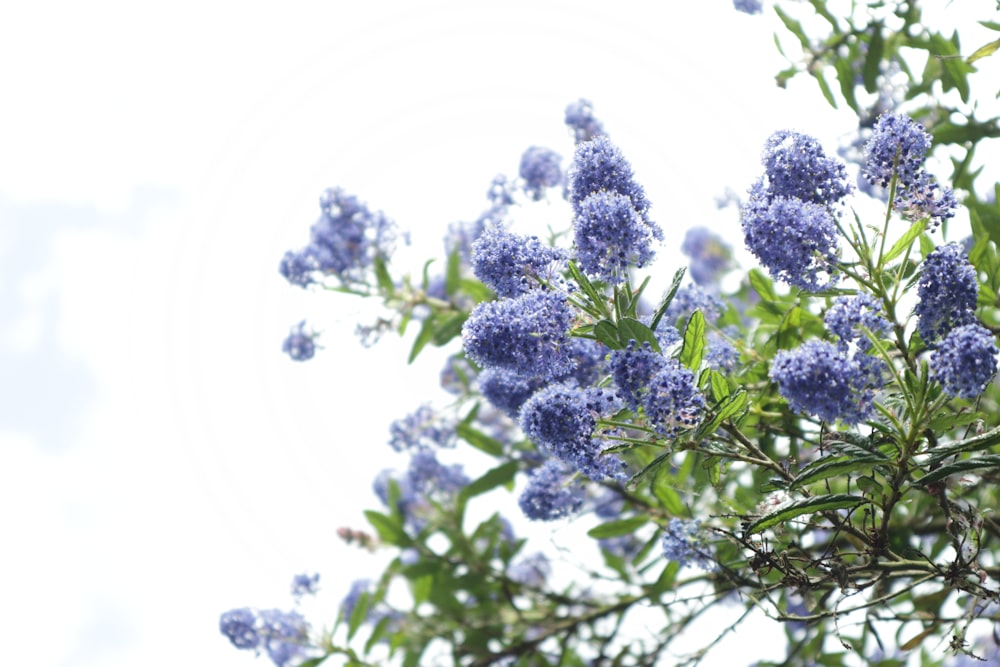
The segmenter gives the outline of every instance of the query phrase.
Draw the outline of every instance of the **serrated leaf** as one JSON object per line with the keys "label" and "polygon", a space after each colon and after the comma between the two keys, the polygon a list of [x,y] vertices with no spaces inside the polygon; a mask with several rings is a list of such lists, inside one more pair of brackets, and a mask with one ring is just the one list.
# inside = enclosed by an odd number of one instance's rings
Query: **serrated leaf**
{"label": "serrated leaf", "polygon": [[729,383],[721,373],[713,369],[709,369],[709,381],[713,399],[718,402],[723,400],[730,395]]}
{"label": "serrated leaf", "polygon": [[503,444],[499,441],[489,436],[474,428],[468,423],[462,422],[457,425],[456,430],[457,436],[476,448],[494,457],[499,457],[503,455],[504,449]]}
{"label": "serrated leaf", "polygon": [[711,484],[715,487],[717,487],[721,479],[721,463],[717,456],[708,456],[702,465],[708,474]]}
{"label": "serrated leaf", "polygon": [[683,343],[679,359],[680,363],[691,370],[697,370],[700,366],[704,355],[705,341],[705,320],[700,310],[694,312],[690,317],[684,332]]}
{"label": "serrated leaf", "polygon": [[924,230],[926,226],[926,219],[921,219],[911,225],[909,229],[897,240],[886,254],[883,260],[884,263],[888,263],[902,255],[919,236]]}
{"label": "serrated leaf", "polygon": [[668,451],[658,456],[641,470],[633,475],[628,481],[626,486],[630,489],[634,489],[638,483],[651,474],[655,472],[664,465],[670,464],[670,458],[674,452]]}
{"label": "serrated leaf", "polygon": [[632,318],[624,317],[618,321],[618,335],[619,341],[623,346],[627,346],[630,341],[635,340],[637,344],[637,347],[641,348],[643,344],[648,342],[654,351],[660,352],[659,344],[652,329]]}
{"label": "serrated leaf", "polygon": [[795,488],[819,481],[860,471],[869,471],[874,465],[885,463],[885,458],[869,454],[863,457],[856,456],[830,457],[813,462],[803,468],[793,480],[790,488]]}
{"label": "serrated leaf", "polygon": [[459,498],[468,499],[483,494],[499,486],[504,485],[512,481],[519,469],[519,464],[516,460],[507,462],[488,471],[483,475],[461,489]]}
{"label": "serrated leaf", "polygon": [[604,523],[594,527],[587,532],[587,536],[597,539],[602,539],[630,534],[649,521],[648,517],[644,516],[635,516],[624,519]]}
{"label": "serrated leaf", "polygon": [[686,268],[682,267],[675,272],[671,285],[665,293],[650,322],[650,328],[654,331],[658,328],[659,324],[680,287],[683,278],[686,272]]}
{"label": "serrated leaf", "polygon": [[619,340],[618,330],[614,323],[605,319],[597,323],[594,327],[593,332],[596,339],[610,349],[624,349]]}
{"label": "serrated leaf", "polygon": [[927,474],[919,479],[915,483],[919,485],[926,485],[940,480],[954,474],[989,468],[1000,470],[1000,455],[991,455],[961,460],[941,467]]}
{"label": "serrated leaf", "polygon": [[996,427],[979,435],[944,446],[940,446],[932,451],[927,461],[927,465],[931,465],[950,457],[965,452],[981,450],[1000,444],[1000,427]]}
{"label": "serrated leaf", "polygon": [[832,494],[812,497],[795,501],[761,517],[749,525],[744,533],[748,535],[757,533],[783,522],[806,514],[839,509],[845,509],[855,507],[860,504],[868,502],[866,498],[847,494]]}

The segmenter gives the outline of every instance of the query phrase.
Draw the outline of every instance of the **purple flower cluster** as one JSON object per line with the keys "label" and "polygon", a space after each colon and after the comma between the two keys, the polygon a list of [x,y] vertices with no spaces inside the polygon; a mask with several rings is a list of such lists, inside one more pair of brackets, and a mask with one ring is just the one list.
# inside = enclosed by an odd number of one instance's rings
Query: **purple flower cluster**
{"label": "purple flower cluster", "polygon": [[778,131],[768,139],[762,157],[765,174],[749,191],[749,197],[742,209],[742,222],[746,246],[768,270],[772,277],[807,291],[818,291],[832,282],[837,260],[837,228],[833,210],[852,189],[846,180],[846,168],[838,161],[826,156],[816,140],[806,135],[788,131]]}
{"label": "purple flower cluster", "polygon": [[993,334],[978,322],[956,327],[949,332],[934,351],[930,360],[930,365],[933,375],[943,386],[944,390],[949,396],[967,399],[972,399],[980,395],[997,372],[997,348]]}
{"label": "purple flower cluster", "polygon": [[685,285],[677,291],[667,308],[664,319],[672,322],[676,322],[681,319],[686,320],[696,311],[701,311],[707,322],[714,322],[721,314],[725,306],[722,300],[699,285]]}
{"label": "purple flower cluster", "polygon": [[532,473],[528,483],[517,501],[524,515],[533,520],[550,521],[566,517],[578,512],[584,502],[584,493],[582,484],[574,479],[572,471],[558,460],[550,458]]}
{"label": "purple flower cluster", "polygon": [[317,572],[311,575],[304,574],[295,575],[292,582],[291,591],[293,598],[300,598],[306,595],[315,595],[318,589],[318,584],[320,576]]}
{"label": "purple flower cluster", "polygon": [[480,374],[478,383],[480,392],[492,405],[512,418],[516,419],[521,406],[536,392],[547,384],[544,380],[536,377],[528,377],[505,369],[487,368]]}
{"label": "purple flower cluster", "polygon": [[239,649],[257,649],[263,645],[273,663],[278,667],[285,667],[294,659],[307,656],[312,647],[308,639],[308,626],[303,616],[295,611],[287,612],[277,609],[262,610],[256,611],[249,608],[239,608],[223,613],[220,617],[220,632],[230,639],[231,643]]}
{"label": "purple flower cluster", "polygon": [[599,481],[607,477],[620,478],[622,474],[621,462],[614,456],[602,456],[600,443],[594,437],[598,417],[614,414],[618,405],[618,399],[613,392],[598,388],[582,389],[560,384],[552,384],[537,392],[525,402],[520,411],[520,424],[525,434],[548,453],[560,460],[573,466],[592,480]]}
{"label": "purple flower cluster", "polygon": [[424,404],[415,411],[403,418],[394,421],[390,426],[390,446],[396,451],[416,450],[429,447],[453,447],[456,442],[455,429],[454,424],[444,422],[438,414],[428,405]]}
{"label": "purple flower cluster", "polygon": [[706,570],[712,569],[714,564],[710,553],[704,543],[700,528],[700,521],[696,519],[687,520],[674,517],[669,522],[662,539],[662,545],[664,556],[667,560],[678,563],[681,568],[694,565]]}
{"label": "purple flower cluster", "polygon": [[569,197],[574,213],[574,244],[577,258],[583,271],[601,280],[616,283],[621,281],[629,265],[643,266],[653,259],[652,242],[663,238],[662,230],[648,218],[649,203],[642,188],[634,181],[631,167],[618,148],[603,135],[578,145],[569,174],[570,188]]}
{"label": "purple flower cluster", "polygon": [[892,206],[908,219],[913,221],[926,217],[930,219],[931,226],[935,227],[943,220],[954,216],[957,203],[953,191],[949,188],[938,185],[924,170],[924,162],[931,145],[931,137],[921,125],[906,115],[886,112],[879,116],[865,150],[866,158],[862,174],[871,184],[887,188],[894,175],[897,179],[897,194]]}
{"label": "purple flower cluster", "polygon": [[563,177],[561,166],[562,157],[554,151],[547,148],[533,146],[528,148],[522,156],[519,167],[519,175],[523,181],[523,186],[525,193],[537,201],[543,198],[547,188],[551,188],[561,184]]}
{"label": "purple flower cluster", "polygon": [[581,99],[568,105],[565,110],[565,124],[573,131],[575,142],[578,144],[589,141],[605,133],[601,122],[594,117],[592,103],[586,99]]}
{"label": "purple flower cluster", "polygon": [[955,242],[938,247],[927,255],[922,264],[918,286],[918,303],[915,309],[918,320],[917,329],[925,344],[932,347],[952,329],[977,322],[975,312],[978,294],[978,282],[975,269],[970,263],[964,250]]}
{"label": "purple flower cluster", "polygon": [[852,357],[847,351],[830,342],[810,339],[794,350],[782,350],[776,354],[770,372],[771,379],[777,383],[779,392],[788,402],[793,411],[812,414],[827,422],[840,420],[849,425],[857,424],[870,416],[873,410],[875,391],[882,386],[880,360],[857,351]]}
{"label": "purple flower cluster", "polygon": [[288,251],[281,261],[280,272],[290,283],[304,287],[316,281],[315,274],[332,275],[342,283],[365,281],[365,273],[377,257],[387,258],[394,249],[398,234],[395,224],[380,212],[372,212],[353,195],[349,195],[339,188],[326,189],[320,198],[321,215],[311,228],[309,245],[297,251]]}
{"label": "purple flower cluster", "polygon": [[876,335],[886,334],[891,326],[882,313],[881,304],[870,294],[862,293],[855,296],[845,297],[838,297],[824,315],[824,322],[828,330],[839,338],[839,346],[845,351],[851,342],[856,342],[859,350],[868,351],[872,344],[862,330],[866,329]]}
{"label": "purple flower cluster", "polygon": [[620,397],[630,409],[635,410],[641,407],[650,426],[663,436],[672,437],[681,430],[697,424],[705,407],[705,401],[698,388],[694,374],[674,359],[656,353],[647,342],[638,347],[635,341],[631,341],[626,349],[613,351],[610,356],[609,367]]}
{"label": "purple flower cluster", "polygon": [[568,352],[569,334],[574,314],[563,293],[534,290],[517,297],[482,303],[475,308],[464,325],[462,334],[466,353],[472,361],[482,367],[506,369],[525,376],[552,379],[571,371],[574,364]]}
{"label": "purple flower cluster", "polygon": [[751,15],[760,14],[762,11],[762,5],[761,0],[733,0],[734,8],[738,11]]}
{"label": "purple flower cluster", "polygon": [[736,327],[727,327],[722,331],[710,331],[706,337],[705,363],[711,368],[723,372],[731,372],[738,366],[740,354],[730,339],[740,335]]}
{"label": "purple flower cluster", "polygon": [[511,233],[498,226],[488,226],[472,247],[472,269],[477,278],[493,290],[499,297],[516,297],[534,288],[543,287],[543,282],[558,281],[561,277],[560,272],[567,255],[561,250],[543,245],[537,237],[527,237]]}
{"label": "purple flower cluster", "polygon": [[688,229],[680,249],[686,256],[690,257],[689,274],[696,284],[703,287],[717,285],[720,278],[732,265],[732,248],[717,234],[709,228],[701,226]]}
{"label": "purple flower cluster", "polygon": [[316,346],[314,340],[318,334],[311,332],[307,333],[305,330],[305,320],[292,327],[289,334],[283,342],[282,347],[282,351],[290,356],[291,359],[297,361],[306,361],[314,357]]}

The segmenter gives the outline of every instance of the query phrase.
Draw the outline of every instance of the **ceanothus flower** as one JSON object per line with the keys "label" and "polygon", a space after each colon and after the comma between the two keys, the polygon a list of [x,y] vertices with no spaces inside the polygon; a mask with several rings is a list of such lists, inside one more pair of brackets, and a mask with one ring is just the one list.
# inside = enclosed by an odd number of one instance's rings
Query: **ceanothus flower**
{"label": "ceanothus flower", "polygon": [[313,595],[317,592],[320,575],[317,573],[310,575],[303,573],[293,577],[291,589],[292,596],[296,598],[300,598],[306,595]]}
{"label": "ceanothus flower", "polygon": [[686,321],[695,311],[701,311],[707,322],[714,322],[721,314],[725,306],[721,299],[697,284],[690,284],[681,288],[676,292],[665,313],[664,321],[676,322],[682,318]]}
{"label": "ceanothus flower", "polygon": [[780,280],[806,291],[814,292],[825,288],[831,283],[836,269],[838,232],[835,220],[826,206],[793,198],[771,197],[761,180],[751,188],[749,198],[742,210],[742,225],[747,248],[757,257],[773,278]]}
{"label": "ceanothus flower", "polygon": [[931,356],[930,365],[933,375],[943,386],[944,390],[949,396],[967,399],[972,399],[980,395],[997,372],[997,348],[993,334],[978,322],[953,328],[943,339]]}
{"label": "ceanothus flower", "polygon": [[574,247],[577,261],[584,273],[610,283],[621,283],[630,265],[642,267],[654,258],[653,241],[663,238],[659,228],[647,222],[634,206],[633,202],[628,196],[612,191],[601,190],[588,195],[579,203],[574,221]]}
{"label": "ceanothus flower", "polygon": [[575,315],[564,294],[538,290],[534,290],[518,297],[480,303],[472,312],[463,326],[462,334],[465,351],[470,360],[483,368],[503,368],[520,374],[550,379],[572,371],[574,364],[568,350],[569,332]]}
{"label": "ceanothus flower", "polygon": [[439,462],[433,450],[427,449],[418,449],[412,454],[407,473],[407,478],[414,492],[425,497],[437,497],[456,493],[468,484],[470,479],[464,474],[462,464],[445,465]]}
{"label": "ceanothus flower", "polygon": [[482,371],[478,381],[480,393],[495,407],[511,417],[516,419],[521,406],[536,392],[547,384],[545,380],[535,377],[524,376],[506,369],[488,368]]}
{"label": "ceanothus flower", "polygon": [[289,334],[283,342],[282,351],[290,356],[291,359],[297,361],[305,361],[313,358],[316,348],[314,340],[317,335],[315,332],[306,333],[305,328],[305,320],[292,327]]}
{"label": "ceanothus flower", "polygon": [[220,617],[220,632],[227,637],[236,648],[243,649],[256,649],[260,643],[260,636],[256,628],[257,618],[252,610],[248,608],[238,608],[223,613]]}
{"label": "ceanothus flower", "polygon": [[713,569],[713,562],[700,530],[700,521],[696,519],[682,519],[674,517],[669,522],[662,540],[662,545],[664,556],[667,560],[678,563],[681,568],[691,565],[695,565],[705,570]]}
{"label": "ceanothus flower", "polygon": [[357,579],[351,583],[350,587],[347,594],[341,602],[340,607],[340,612],[343,618],[350,618],[362,595],[371,591],[372,583],[369,579]]}
{"label": "ceanothus flower", "polygon": [[827,157],[818,141],[807,135],[787,130],[781,130],[772,134],[766,142],[762,157],[766,175],[769,195],[773,198],[791,198],[826,206],[837,204],[854,189],[847,181],[845,165],[838,159]]}
{"label": "ceanothus flower", "polygon": [[573,130],[575,142],[578,144],[589,141],[600,135],[605,134],[602,123],[594,116],[592,103],[586,99],[581,99],[568,105],[565,110],[565,124]]}
{"label": "ceanothus flower", "polygon": [[939,247],[927,255],[922,264],[918,284],[918,303],[915,309],[918,320],[917,329],[926,344],[932,346],[954,328],[976,322],[975,312],[978,293],[978,282],[976,272],[962,248],[956,243],[950,243]]}
{"label": "ceanothus flower", "polygon": [[736,10],[744,13],[750,15],[760,14],[762,11],[762,5],[761,0],[733,0],[734,7]]}
{"label": "ceanothus flower", "polygon": [[650,204],[645,195],[643,188],[634,180],[632,168],[618,147],[606,137],[602,135],[577,146],[569,174],[570,190],[570,201],[575,213],[579,214],[583,200],[592,194],[606,191],[616,193],[627,197],[646,225],[651,225],[646,218]]}
{"label": "ceanothus flower", "polygon": [[542,281],[559,280],[559,263],[566,259],[566,254],[562,250],[544,245],[536,236],[529,237],[511,233],[498,226],[488,226],[472,246],[472,268],[476,277],[501,297],[515,297],[532,289],[542,287]]}
{"label": "ceanothus flower", "polygon": [[594,438],[598,417],[615,413],[618,401],[613,392],[599,388],[583,389],[555,383],[546,387],[537,392],[523,404],[520,413],[520,425],[525,434],[546,451],[560,460],[570,464],[592,480],[599,481],[607,477],[621,477],[621,462],[617,457],[601,455],[601,443]]}
{"label": "ceanothus flower", "polygon": [[454,424],[444,422],[429,405],[423,404],[412,413],[403,418],[393,421],[390,427],[390,446],[397,452],[420,449],[434,446],[441,447],[453,447],[456,443],[455,429]]}
{"label": "ceanothus flower", "polygon": [[672,358],[665,358],[665,362],[649,382],[648,392],[642,397],[642,406],[648,421],[658,433],[669,438],[676,435],[680,430],[694,426],[698,422],[705,407],[704,398],[698,389],[694,373]]}
{"label": "ceanothus flower", "polygon": [[736,369],[740,356],[739,352],[730,339],[739,335],[738,328],[729,325],[723,332],[715,331],[710,331],[706,337],[705,363],[711,368],[723,372],[730,372]]}
{"label": "ceanothus flower", "polygon": [[717,284],[721,275],[732,266],[732,247],[717,234],[707,227],[699,226],[687,229],[680,251],[692,259],[689,264],[689,272],[693,281],[700,286],[711,286]]}
{"label": "ceanothus flower", "polygon": [[879,367],[877,358],[859,353],[852,358],[846,351],[827,341],[809,340],[793,350],[781,350],[776,354],[770,370],[770,378],[777,383],[779,392],[788,402],[793,411],[815,415],[827,422],[840,420],[849,425],[857,424],[867,418],[873,412],[874,392],[878,387]]}
{"label": "ceanothus flower", "polygon": [[542,147],[533,146],[528,148],[522,156],[519,167],[519,175],[524,181],[524,191],[536,201],[542,199],[546,188],[554,187],[562,183],[561,156],[553,150]]}
{"label": "ceanothus flower", "polygon": [[531,520],[550,521],[566,517],[578,512],[584,502],[584,490],[582,484],[573,477],[573,472],[556,459],[549,459],[532,473],[528,483],[519,498],[518,503],[523,513]]}
{"label": "ceanothus flower", "polygon": [[305,649],[308,645],[307,633],[309,629],[304,617],[300,613],[293,611],[288,612],[277,609],[269,609],[259,611],[261,626],[260,634],[265,640],[265,646],[269,656],[277,667],[283,667],[294,658],[305,656]]}
{"label": "ceanothus flower", "polygon": [[870,349],[872,343],[863,332],[862,327],[877,335],[887,333],[891,326],[882,313],[882,306],[871,294],[861,293],[854,296],[846,296],[838,297],[824,315],[824,322],[828,330],[840,339],[838,346],[845,351],[851,342],[856,342],[859,349],[863,351]]}
{"label": "ceanothus flower", "polygon": [[618,395],[632,411],[636,410],[648,392],[650,380],[666,365],[666,357],[654,350],[648,342],[639,345],[632,339],[625,349],[613,350],[609,358],[609,370],[618,389]]}

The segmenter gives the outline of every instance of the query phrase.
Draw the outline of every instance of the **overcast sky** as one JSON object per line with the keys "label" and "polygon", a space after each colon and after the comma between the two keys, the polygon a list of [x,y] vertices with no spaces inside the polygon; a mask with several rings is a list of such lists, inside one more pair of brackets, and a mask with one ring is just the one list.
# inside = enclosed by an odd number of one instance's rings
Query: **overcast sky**
{"label": "overcast sky", "polygon": [[[353,578],[377,572],[372,561],[334,537],[338,525],[364,526],[361,510],[376,505],[369,480],[393,460],[386,444],[388,422],[414,409],[434,388],[441,356],[404,368],[406,344],[391,340],[364,351],[351,334],[363,306],[350,299],[291,287],[276,272],[283,251],[304,246],[322,189],[340,184],[411,231],[417,248],[437,251],[447,223],[478,216],[495,173],[515,175],[521,151],[533,144],[572,154],[562,115],[567,102],[587,97],[650,195],[656,218],[675,244],[689,225],[708,223],[731,235],[739,229],[734,211],[716,212],[712,201],[728,187],[741,192],[757,176],[762,143],[773,130],[792,127],[833,143],[853,126],[850,115],[830,111],[807,80],[778,91],[772,77],[784,65],[772,42],[774,19],[736,14],[728,0],[674,3],[536,2],[293,2],[270,6],[230,2],[19,3],[3,9],[0,25],[0,424],[0,533],[4,538],[0,591],[5,663],[57,667],[99,667],[256,664],[218,634],[218,613],[236,606],[287,606],[290,576],[316,570],[333,608]],[[279,351],[289,326],[304,317],[323,330],[323,350],[308,364],[294,364]],[[663,276],[676,269],[676,248],[664,248]]]}

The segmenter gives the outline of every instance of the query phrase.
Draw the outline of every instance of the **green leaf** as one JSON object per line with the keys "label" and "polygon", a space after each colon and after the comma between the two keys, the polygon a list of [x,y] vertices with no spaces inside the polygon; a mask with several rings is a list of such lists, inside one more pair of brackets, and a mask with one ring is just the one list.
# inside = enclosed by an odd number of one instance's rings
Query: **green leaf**
{"label": "green leaf", "polygon": [[713,369],[709,369],[709,380],[713,399],[718,402],[723,400],[730,395],[730,390],[728,382],[722,374]]}
{"label": "green leaf", "polygon": [[386,515],[373,510],[365,510],[364,513],[368,521],[376,531],[381,541],[398,546],[409,546],[412,540],[403,529],[401,525],[392,518]]}
{"label": "green leaf", "polygon": [[456,428],[456,435],[474,447],[494,457],[499,457],[503,455],[504,449],[503,444],[499,441],[489,436],[474,428],[469,423],[461,422]]}
{"label": "green leaf", "polygon": [[388,271],[385,260],[377,254],[374,259],[374,269],[377,283],[384,295],[391,297],[395,294],[395,286]]}
{"label": "green leaf", "polygon": [[440,347],[446,344],[461,334],[462,328],[465,322],[468,317],[468,313],[462,312],[455,312],[457,313],[442,314],[434,318],[436,324],[434,330],[432,337],[432,343],[436,346]]}
{"label": "green leaf", "polygon": [[813,72],[813,75],[820,87],[822,93],[830,105],[835,109],[837,108],[836,100],[828,83],[822,71],[818,69]]}
{"label": "green leaf", "polygon": [[704,355],[705,341],[705,320],[700,310],[694,312],[689,319],[684,334],[683,345],[679,359],[680,363],[691,370],[697,370],[700,366]]}
{"label": "green leaf", "polygon": [[940,480],[953,474],[960,473],[987,468],[1000,470],[1000,455],[989,455],[987,456],[977,457],[961,460],[941,467],[927,474],[919,479],[915,483],[919,485],[926,485]]}
{"label": "green leaf", "polygon": [[679,515],[684,514],[685,509],[679,495],[672,485],[676,482],[676,478],[668,472],[666,468],[662,468],[657,472],[652,485],[652,493],[661,503],[664,509],[671,515]]}
{"label": "green leaf", "polygon": [[774,10],[784,24],[787,30],[797,37],[803,49],[808,52],[811,45],[804,31],[800,22],[793,19],[784,12],[778,5],[774,5]]}
{"label": "green leaf", "polygon": [[721,479],[721,463],[718,457],[714,456],[708,456],[701,466],[708,472],[710,481],[713,486],[717,487]]}
{"label": "green leaf", "polygon": [[645,516],[633,516],[625,519],[607,522],[599,525],[589,530],[586,535],[596,539],[601,539],[620,536],[630,534],[648,522],[649,518]]}
{"label": "green leaf", "polygon": [[433,315],[426,318],[423,322],[420,330],[415,339],[408,358],[408,363],[412,363],[417,357],[426,345],[433,339],[435,331],[435,318]]}
{"label": "green leaf", "polygon": [[907,231],[897,240],[883,258],[883,262],[887,264],[902,255],[920,235],[924,230],[926,226],[926,219],[921,219],[911,225]]}
{"label": "green leaf", "polygon": [[966,63],[970,64],[980,59],[993,55],[1000,47],[1000,38],[983,46],[978,49],[966,59]]}
{"label": "green leaf", "polygon": [[509,461],[488,471],[484,475],[462,488],[459,495],[463,499],[468,499],[485,493],[499,486],[507,484],[512,481],[519,469],[519,465],[518,461]]}
{"label": "green leaf", "polygon": [[664,295],[651,320],[649,327],[651,330],[655,331],[680,287],[686,268],[682,267],[675,272],[671,285]]}
{"label": "green leaf", "polygon": [[774,301],[779,298],[773,288],[773,281],[758,269],[754,268],[749,271],[748,275],[751,286],[761,299],[768,301]]}
{"label": "green leaf", "polygon": [[354,636],[362,624],[367,618],[371,599],[371,593],[364,591],[358,598],[352,610],[350,615],[347,635],[349,640]]}
{"label": "green leaf", "polygon": [[651,462],[629,479],[626,486],[630,489],[634,489],[639,482],[650,474],[655,472],[661,467],[670,463],[670,458],[673,453],[671,450],[659,455]]}
{"label": "green leaf", "polygon": [[868,502],[865,497],[846,494],[836,494],[832,495],[823,495],[795,501],[761,517],[749,525],[745,530],[745,534],[749,535],[757,533],[783,522],[802,515],[825,511],[850,508]]}
{"label": "green leaf", "polygon": [[623,347],[626,347],[630,341],[635,340],[639,348],[644,343],[648,342],[654,351],[660,352],[659,344],[652,329],[632,318],[625,317],[618,321],[618,338]]}
{"label": "green leaf", "polygon": [[847,103],[853,110],[858,111],[858,106],[855,94],[855,83],[856,73],[851,61],[845,58],[838,58],[834,63],[835,72],[836,71],[841,93]]}
{"label": "green leaf", "polygon": [[790,488],[795,488],[815,482],[860,471],[870,471],[876,464],[885,464],[888,459],[872,454],[864,456],[855,456],[829,457],[815,461],[804,467],[794,479]]}
{"label": "green leaf", "polygon": [[450,296],[456,292],[459,286],[461,263],[461,258],[457,248],[449,254],[447,261],[445,280],[445,290],[447,295]]}
{"label": "green leaf", "polygon": [[873,24],[872,27],[873,32],[868,43],[868,47],[863,70],[863,79],[866,91],[869,93],[874,93],[878,92],[878,88],[877,79],[879,74],[885,43],[881,30],[882,28],[881,24]]}
{"label": "green leaf", "polygon": [[606,319],[597,323],[594,327],[593,332],[596,339],[611,349],[623,349],[623,345],[619,342],[619,336],[617,328],[614,323]]}
{"label": "green leaf", "polygon": [[428,600],[434,584],[434,577],[430,575],[425,575],[411,581],[411,589],[415,607]]}
{"label": "green leaf", "polygon": [[312,658],[301,663],[299,663],[299,667],[316,667],[325,661],[331,655],[321,656],[323,657]]}
{"label": "green leaf", "polygon": [[939,446],[931,452],[927,462],[928,466],[932,465],[952,456],[965,452],[983,450],[998,444],[1000,444],[1000,427],[996,427],[979,435],[944,446]]}

